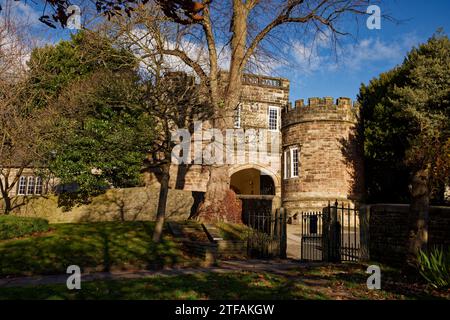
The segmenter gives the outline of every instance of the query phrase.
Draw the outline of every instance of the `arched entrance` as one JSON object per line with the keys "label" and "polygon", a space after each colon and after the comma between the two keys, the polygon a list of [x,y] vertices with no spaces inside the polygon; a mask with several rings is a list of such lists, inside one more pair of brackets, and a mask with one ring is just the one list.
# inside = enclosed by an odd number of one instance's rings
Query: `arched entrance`
{"label": "arched entrance", "polygon": [[229,170],[230,180],[230,186],[237,194],[244,195],[273,195],[277,198],[281,199],[281,178],[279,174],[270,167],[258,165],[259,164],[246,164],[233,166]]}
{"label": "arched entrance", "polygon": [[233,191],[238,194],[243,195],[275,195],[275,184],[271,176],[263,173],[259,170],[254,168],[250,168],[238,171],[231,175],[230,182],[230,186]]}
{"label": "arched entrance", "polygon": [[280,201],[279,193],[280,191],[279,180],[275,174],[264,168],[254,165],[246,165],[230,169],[230,188],[235,192],[242,203],[242,221],[247,225],[251,216],[265,216],[270,217],[274,209],[278,208]]}

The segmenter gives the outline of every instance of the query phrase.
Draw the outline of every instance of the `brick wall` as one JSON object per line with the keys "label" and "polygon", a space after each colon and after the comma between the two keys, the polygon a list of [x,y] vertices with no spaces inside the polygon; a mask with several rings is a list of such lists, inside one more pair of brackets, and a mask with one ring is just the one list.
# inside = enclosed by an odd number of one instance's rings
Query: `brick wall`
{"label": "brick wall", "polygon": [[[407,249],[408,233],[408,219],[409,205],[380,204],[367,206],[369,214],[369,245],[370,259],[376,261],[395,264],[400,264],[405,261]],[[428,232],[429,240],[429,246],[440,245],[450,245],[450,207],[431,207],[429,217],[429,228]]]}

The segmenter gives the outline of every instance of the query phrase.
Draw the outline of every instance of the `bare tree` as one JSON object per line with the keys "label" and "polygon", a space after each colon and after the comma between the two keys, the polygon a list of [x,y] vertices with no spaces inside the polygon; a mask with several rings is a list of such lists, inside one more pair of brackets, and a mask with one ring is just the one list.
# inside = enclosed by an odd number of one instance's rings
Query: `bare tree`
{"label": "bare tree", "polygon": [[14,207],[11,195],[25,169],[33,167],[39,167],[40,160],[49,135],[54,134],[54,125],[56,118],[56,113],[53,108],[47,107],[37,110],[31,105],[34,98],[30,92],[30,84],[27,71],[26,62],[29,50],[25,37],[20,31],[20,27],[7,16],[0,19],[0,195],[4,203],[4,213],[8,215]]}
{"label": "bare tree", "polygon": [[160,73],[164,70],[159,69],[147,82],[146,87],[146,92],[144,98],[146,111],[156,120],[155,137],[152,150],[149,150],[149,156],[146,161],[146,168],[157,175],[160,185],[160,191],[156,219],[156,224],[153,239],[156,242],[160,241],[166,213],[166,208],[169,188],[172,153],[175,143],[173,135],[177,129],[181,129],[188,128],[192,133],[193,129],[194,121],[200,121],[209,118],[211,109],[207,100],[201,98],[199,94],[199,88],[195,81],[194,77],[188,75],[182,72],[170,72]]}
{"label": "bare tree", "polygon": [[[154,3],[138,7],[135,11],[135,15],[124,24],[122,17],[116,20],[121,21],[119,33],[145,57],[161,54],[171,57],[189,68],[208,89],[213,112],[212,121],[215,127],[221,129],[231,128],[233,111],[239,103],[243,73],[249,70],[252,61],[257,61],[256,57],[267,48],[273,46],[272,40],[284,32],[285,38],[301,38],[313,34],[327,34],[333,43],[339,36],[348,34],[347,30],[340,29],[340,22],[365,15],[369,1],[361,0],[292,0],[280,1],[248,0],[216,1],[206,0],[202,2],[188,1],[165,1],[159,0]],[[222,213],[227,210],[227,204],[223,198],[229,188],[228,165],[210,166],[210,176],[204,201],[200,208],[199,218],[209,215],[223,216]],[[229,52],[227,73],[221,72],[223,52]]]}

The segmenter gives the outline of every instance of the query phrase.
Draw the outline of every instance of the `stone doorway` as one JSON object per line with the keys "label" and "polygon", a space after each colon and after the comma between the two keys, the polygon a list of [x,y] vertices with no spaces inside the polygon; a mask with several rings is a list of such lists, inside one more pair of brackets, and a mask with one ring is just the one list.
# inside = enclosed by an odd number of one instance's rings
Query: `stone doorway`
{"label": "stone doorway", "polygon": [[275,195],[275,183],[271,176],[263,173],[259,170],[254,168],[249,168],[238,171],[231,175],[230,182],[230,187],[236,194],[241,195]]}

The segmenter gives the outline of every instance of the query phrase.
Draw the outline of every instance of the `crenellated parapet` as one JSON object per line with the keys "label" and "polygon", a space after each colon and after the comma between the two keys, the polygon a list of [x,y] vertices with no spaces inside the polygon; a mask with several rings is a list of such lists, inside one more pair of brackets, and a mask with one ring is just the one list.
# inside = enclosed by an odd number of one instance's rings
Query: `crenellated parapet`
{"label": "crenellated parapet", "polygon": [[352,102],[351,98],[341,97],[335,101],[332,97],[326,97],[322,98],[316,97],[308,98],[308,102],[306,105],[303,99],[296,100],[294,106],[291,104],[283,110],[282,117],[282,128],[293,124],[312,121],[335,121],[356,122],[359,109],[357,104]]}
{"label": "crenellated parapet", "polygon": [[[292,216],[303,211],[311,211],[322,210],[331,198],[347,204],[354,205],[361,197],[363,193],[363,162],[357,134],[357,128],[359,107],[348,98],[340,98],[335,100],[331,97],[319,98],[308,98],[307,104],[302,100],[297,100],[294,105],[284,109],[282,113],[282,141],[284,177],[282,184],[282,195],[283,205]],[[294,166],[298,166],[298,170],[293,171]],[[296,161],[292,160],[296,153]]]}

